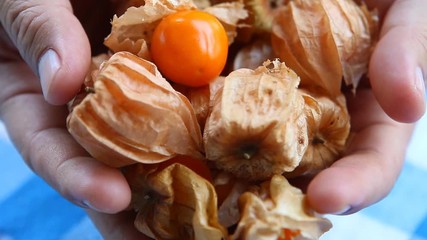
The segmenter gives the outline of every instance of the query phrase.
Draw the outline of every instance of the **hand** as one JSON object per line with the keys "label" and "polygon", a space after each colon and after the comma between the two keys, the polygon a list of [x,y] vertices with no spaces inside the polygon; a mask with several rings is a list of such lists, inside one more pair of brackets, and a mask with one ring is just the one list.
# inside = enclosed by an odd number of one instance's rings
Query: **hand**
{"label": "hand", "polygon": [[[31,169],[45,180],[66,198],[78,205],[109,214],[102,214],[88,210],[96,225],[100,227],[101,234],[108,239],[120,236],[129,240],[128,236],[136,236],[136,230],[121,224],[123,214],[113,215],[127,207],[130,201],[130,190],[125,179],[119,170],[108,167],[91,158],[74,140],[66,129],[65,120],[68,113],[64,104],[68,102],[80,88],[89,66],[91,54],[90,38],[92,45],[92,51],[96,54],[97,47],[102,45],[102,41],[110,29],[109,20],[112,16],[111,8],[108,1],[73,1],[75,16],[69,1],[63,0],[52,1],[48,0],[21,1],[15,0],[0,0],[0,7],[0,79],[0,118],[4,121],[13,142]],[[81,23],[90,34],[86,35]],[[82,18],[80,23],[76,16]]]}
{"label": "hand", "polygon": [[381,106],[389,116],[398,121],[403,122],[415,122],[424,114],[426,107],[425,83],[427,74],[427,18],[424,10],[427,9],[427,2],[422,0],[369,0],[368,3],[372,6],[376,6],[380,9],[387,10],[384,21],[381,28],[380,39],[373,53],[369,67],[370,68],[369,75],[371,79],[371,83],[374,94]]}
{"label": "hand", "polygon": [[399,122],[414,122],[423,115],[426,107],[425,102],[425,89],[423,75],[427,73],[427,20],[424,9],[427,9],[427,2],[423,0],[372,0],[366,1],[370,7],[377,7],[385,18],[382,24],[380,39],[371,57],[369,76],[372,89],[365,88],[358,91],[356,96],[348,96],[348,102],[354,136],[344,157],[315,177],[310,183],[307,190],[308,200],[313,208],[322,213],[334,213],[347,214],[355,212],[376,202],[386,196],[393,186],[400,172],[404,160],[406,148],[413,130],[413,125]]}
{"label": "hand", "polygon": [[[118,170],[107,167],[93,159],[72,139],[65,127],[66,108],[62,106],[54,106],[50,104],[61,105],[69,101],[79,88],[87,71],[91,53],[89,41],[96,44],[92,44],[92,53],[96,52],[95,46],[102,46],[101,42],[95,41],[104,38],[108,32],[99,32],[104,24],[108,24],[112,14],[107,1],[103,1],[104,6],[96,5],[98,1],[72,1],[75,12],[73,16],[70,3],[66,0],[50,1],[44,0],[30,1],[2,0],[0,4],[0,18],[3,28],[0,28],[0,71],[3,77],[0,81],[0,116],[5,123],[13,141],[30,167],[69,200],[79,205],[97,210],[88,210],[89,215],[106,238],[117,236],[134,236],[139,235],[131,225],[133,218],[128,211],[116,214],[126,208],[130,200],[130,191],[126,181]],[[335,212],[346,206],[353,206],[353,212],[368,205],[384,196],[393,184],[403,159],[403,155],[412,126],[395,123],[384,114],[368,89],[366,94],[359,93],[358,98],[364,98],[367,94],[366,105],[358,101],[352,111],[354,130],[358,131],[352,143],[348,156],[339,161],[330,169],[324,171],[311,182],[308,191],[309,199],[317,210],[325,212]],[[351,176],[355,176],[355,180],[376,178],[367,188],[358,181],[352,180]],[[387,134],[396,138],[395,142],[389,137],[376,139],[384,128]],[[369,112],[371,117],[358,116],[365,121],[357,122],[357,113],[361,108],[366,116]],[[377,171],[385,176],[379,182],[373,173]],[[421,110],[408,117],[410,121],[419,117]],[[75,16],[78,16],[86,29],[86,33]],[[362,166],[357,166],[360,160],[369,163]],[[393,165],[385,161],[391,156]],[[419,101],[408,101],[419,105]],[[354,199],[354,193],[361,197]],[[98,15],[107,17],[98,19]],[[348,187],[354,187],[354,191]]]}
{"label": "hand", "polygon": [[348,148],[343,157],[335,162],[332,166],[322,171],[312,179],[308,186],[307,195],[310,206],[320,213],[347,214],[356,212],[378,201],[387,195],[393,186],[399,174],[404,160],[406,149],[413,131],[413,124],[400,123],[393,120],[384,112],[377,102],[371,89],[359,89],[354,97],[351,92],[347,98],[347,102],[351,119],[352,134]]}

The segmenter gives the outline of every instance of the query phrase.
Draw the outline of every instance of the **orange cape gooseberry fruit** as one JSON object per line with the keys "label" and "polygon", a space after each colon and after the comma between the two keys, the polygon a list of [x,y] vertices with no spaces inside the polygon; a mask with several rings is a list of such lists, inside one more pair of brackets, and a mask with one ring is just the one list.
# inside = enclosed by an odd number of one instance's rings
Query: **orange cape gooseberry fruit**
{"label": "orange cape gooseberry fruit", "polygon": [[228,51],[228,40],[226,32],[219,20],[214,16],[208,13],[196,10],[186,10],[177,12],[167,16],[163,19],[155,29],[152,38],[150,50],[153,61],[157,66],[161,73],[168,79],[174,82],[188,86],[195,87],[206,85],[220,75],[226,63]]}

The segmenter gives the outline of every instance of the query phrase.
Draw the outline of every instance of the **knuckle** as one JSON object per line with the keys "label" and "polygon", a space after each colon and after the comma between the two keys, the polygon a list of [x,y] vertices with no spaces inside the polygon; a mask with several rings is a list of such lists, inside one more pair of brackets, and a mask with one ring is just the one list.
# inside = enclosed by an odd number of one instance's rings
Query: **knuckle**
{"label": "knuckle", "polygon": [[5,1],[3,10],[5,13],[2,20],[4,28],[8,34],[10,39],[16,47],[23,58],[32,66],[34,66],[39,54],[43,51],[43,47],[36,44],[40,42],[39,40],[45,38],[51,29],[47,25],[49,17],[43,6],[43,5],[35,3],[31,1]]}
{"label": "knuckle", "polygon": [[422,54],[425,56],[427,56],[427,29],[426,25],[423,25],[419,31],[415,31],[417,32],[415,40],[416,39],[421,48]]}

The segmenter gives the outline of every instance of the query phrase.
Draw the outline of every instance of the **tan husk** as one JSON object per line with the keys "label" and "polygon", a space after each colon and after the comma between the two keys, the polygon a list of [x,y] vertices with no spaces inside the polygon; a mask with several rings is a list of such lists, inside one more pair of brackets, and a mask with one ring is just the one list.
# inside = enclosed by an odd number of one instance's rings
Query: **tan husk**
{"label": "tan husk", "polygon": [[95,79],[92,91],[80,103],[76,103],[74,108],[68,117],[67,124],[69,131],[78,142],[95,158],[109,165],[117,167],[139,162],[146,163],[153,163],[163,161],[179,154],[202,158],[202,137],[193,108],[187,98],[173,89],[169,83],[162,77],[153,64],[129,53],[120,52],[113,55],[109,60],[104,63]]}
{"label": "tan husk", "polygon": [[[144,5],[137,7],[129,7],[124,14],[120,16],[114,15],[112,22],[112,30],[103,43],[113,52],[127,51],[145,59],[150,60],[151,58],[149,49],[153,32],[162,18],[178,11],[189,10],[194,10],[198,8],[193,1],[189,0],[167,1],[169,0],[146,0]],[[212,14],[218,18],[223,25],[227,33],[229,45],[233,42],[236,35],[236,31],[239,21],[247,17],[247,12],[244,8],[242,3],[236,2],[231,3],[223,3],[207,7],[202,10]]]}
{"label": "tan husk", "polygon": [[208,85],[200,87],[188,87],[181,85],[176,85],[178,84],[173,85],[175,89],[185,95],[189,100],[192,105],[202,132],[203,131],[205,124],[207,118],[210,113],[210,103],[218,90],[222,88],[224,80],[224,76],[218,76],[215,80],[211,81]]}
{"label": "tan husk", "polygon": [[261,184],[259,188],[241,195],[239,202],[241,217],[236,230],[230,239],[237,239],[256,240],[260,239],[267,240],[267,239],[276,240],[283,235],[285,230],[289,230],[298,235],[291,239],[312,240],[318,239],[322,234],[329,230],[332,226],[331,222],[324,218],[317,216],[306,204],[305,196],[300,189],[293,187],[282,175],[275,175],[268,181]]}
{"label": "tan husk", "polygon": [[351,0],[295,0],[277,10],[277,14],[272,26],[272,46],[278,56],[301,77],[301,86],[320,86],[333,96],[339,95],[341,90],[341,84],[343,77],[346,84],[356,88],[361,77],[367,72],[368,62],[375,41],[378,18],[374,12],[369,12],[364,5],[360,6]]}
{"label": "tan husk", "polygon": [[225,28],[228,38],[228,42],[230,46],[233,42],[237,35],[237,29],[245,25],[240,24],[242,20],[246,19],[248,17],[248,13],[244,6],[241,2],[228,2],[216,4],[206,8],[202,10],[216,16]]}
{"label": "tan husk", "polygon": [[299,90],[304,97],[305,105],[305,113],[307,121],[308,133],[308,145],[302,160],[297,168],[293,172],[285,174],[286,177],[305,175],[313,175],[328,167],[339,158],[345,149],[350,132],[350,116],[347,110],[345,96],[342,94],[333,99],[320,91],[312,90]]}
{"label": "tan husk", "polygon": [[226,172],[222,171],[215,176],[213,182],[214,186],[217,191],[218,199],[218,217],[219,221],[223,226],[228,228],[236,226],[240,218],[240,214],[238,206],[238,201],[239,197],[251,187],[251,183],[237,179],[232,175]]}
{"label": "tan husk", "polygon": [[113,16],[111,33],[107,37],[104,42],[104,43],[112,52],[127,51],[146,59],[150,59],[149,47],[151,40],[152,33],[162,18],[177,11],[195,9],[196,7],[192,0],[180,0],[176,1],[160,0],[146,0],[144,5],[137,7],[131,7],[127,9],[125,13],[118,17],[117,15]]}
{"label": "tan husk", "polygon": [[157,239],[207,239],[218,240],[225,239],[227,232],[225,228],[218,223],[216,196],[215,190],[211,183],[185,166],[178,163],[175,163],[159,171],[155,168],[140,165],[129,167],[124,171],[132,190],[132,208],[138,211],[135,221],[136,228],[147,236]]}
{"label": "tan husk", "polygon": [[276,57],[271,46],[270,42],[270,38],[259,38],[247,44],[239,50],[233,60],[233,65],[232,69],[235,70],[243,68],[255,69],[260,66],[268,59],[275,59]]}
{"label": "tan husk", "polygon": [[207,159],[214,162],[218,168],[230,172],[237,177],[252,180],[259,180],[266,179],[276,174],[292,171],[299,163],[307,145],[307,134],[306,123],[303,113],[303,98],[297,92],[299,77],[283,63],[274,60],[268,67],[267,63],[255,70],[241,69],[232,72],[224,80],[224,87],[217,92],[212,102],[212,111],[207,120],[204,132],[205,153]]}
{"label": "tan husk", "polygon": [[103,53],[92,57],[90,66],[86,76],[84,80],[83,86],[80,91],[67,105],[70,112],[74,109],[74,107],[80,103],[88,94],[88,93],[93,91],[93,87],[95,79],[99,71],[101,65],[112,56],[109,54]]}
{"label": "tan husk", "polygon": [[276,10],[290,1],[288,0],[244,0],[246,6],[251,14],[253,14],[253,27],[255,32],[264,32],[269,33],[271,32],[273,19],[274,19],[276,14]]}
{"label": "tan husk", "polygon": [[[148,236],[157,239],[289,239],[284,235],[291,234],[291,239],[317,239],[332,226],[328,220],[313,212],[307,204],[305,194],[300,190],[290,185],[286,178],[304,175],[312,175],[331,165],[345,150],[350,130],[350,118],[341,89],[342,80],[355,88],[362,75],[366,73],[368,60],[377,36],[378,21],[376,13],[350,0],[234,0],[226,1],[190,0],[127,0],[117,5],[121,9],[113,19],[111,34],[104,40],[111,53],[95,57],[81,92],[70,105],[67,127],[75,139],[95,158],[113,167],[120,167],[128,181],[132,191],[131,208],[138,213],[134,223],[137,229]],[[226,29],[230,46],[229,62],[221,77],[207,86],[195,88],[172,85],[162,77],[150,59],[151,34],[162,18],[179,10],[200,9],[216,16]],[[205,159],[214,180],[206,180],[186,166],[168,160],[181,154],[197,159]],[[281,60],[265,61],[277,57]],[[227,233],[227,228],[236,230]]]}

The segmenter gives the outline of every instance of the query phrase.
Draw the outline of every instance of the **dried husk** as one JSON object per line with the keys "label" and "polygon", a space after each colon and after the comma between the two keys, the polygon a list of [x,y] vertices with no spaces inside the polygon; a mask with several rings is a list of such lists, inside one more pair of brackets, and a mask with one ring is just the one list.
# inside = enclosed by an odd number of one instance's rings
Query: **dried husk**
{"label": "dried husk", "polygon": [[[246,192],[240,197],[239,202],[241,217],[236,230],[230,239],[237,239],[256,240],[261,239],[265,240],[269,239],[273,240],[282,239],[287,239],[312,240],[317,239],[332,227],[331,221],[317,215],[306,204],[305,196],[301,190],[290,185],[286,178],[280,175],[275,175],[268,181],[261,184],[259,188],[251,192]],[[297,235],[291,238],[285,238],[282,234],[287,230]]]}
{"label": "dried husk", "polygon": [[193,109],[187,98],[173,89],[169,83],[162,77],[153,64],[130,53],[120,52],[115,54],[103,64],[95,79],[92,91],[80,103],[76,103],[74,108],[67,118],[67,126],[69,131],[78,142],[95,158],[111,166],[118,167],[138,162],[147,163],[154,163],[163,161],[177,155],[186,155],[201,159],[203,150],[201,132]]}
{"label": "dried husk", "polygon": [[228,42],[230,46],[233,43],[237,35],[237,29],[246,26],[240,22],[248,17],[248,11],[244,8],[244,4],[240,2],[236,1],[234,2],[226,2],[213,5],[202,10],[213,15],[217,17],[224,27],[226,31],[228,38]]}
{"label": "dried husk", "polygon": [[365,5],[357,5],[353,0],[295,0],[277,10],[277,14],[274,20],[272,30],[272,46],[278,56],[301,77],[301,86],[320,86],[333,96],[339,96],[341,89],[342,78],[347,85],[351,85],[355,90],[360,79],[367,71],[369,58],[376,39],[378,20],[375,12],[369,12]]}
{"label": "dried husk", "polygon": [[268,178],[276,174],[292,171],[299,163],[307,145],[307,132],[303,111],[304,100],[297,92],[299,77],[283,63],[275,60],[270,66],[264,65],[254,70],[248,69],[240,69],[232,72],[224,80],[224,87],[217,92],[212,102],[212,111],[207,120],[203,134],[206,158],[214,162],[217,168],[230,172],[236,177],[252,180],[259,180]]}
{"label": "dried husk", "polygon": [[83,86],[80,91],[67,105],[70,112],[73,110],[76,105],[77,105],[87,96],[88,92],[92,91],[94,83],[94,79],[96,79],[96,77],[102,64],[111,57],[111,55],[106,53],[103,53],[92,57],[89,69],[84,80]]}
{"label": "dried husk", "polygon": [[273,19],[274,19],[276,14],[276,10],[282,6],[287,4],[290,0],[244,0],[245,4],[249,11],[253,16],[253,20],[252,27],[254,28],[254,32],[269,33],[271,32]]}
{"label": "dried husk", "polygon": [[257,39],[249,43],[244,45],[237,53],[233,60],[233,65],[232,69],[237,70],[243,68],[255,69],[263,64],[267,60],[271,60],[277,58],[273,51],[272,46],[271,48],[270,38],[265,37],[263,38]]}
{"label": "dried husk", "polygon": [[218,89],[222,88],[224,80],[224,76],[219,76],[207,85],[200,87],[189,87],[176,84],[172,86],[178,91],[185,95],[189,100],[192,105],[198,121],[200,127],[203,132],[205,124],[207,118],[210,113],[210,103],[218,90]]}
{"label": "dried husk", "polygon": [[111,57],[111,54],[107,53],[102,53],[91,58],[91,62],[88,73],[87,74],[84,81],[84,86],[88,88],[93,88],[94,82],[101,66],[101,65]]}
{"label": "dried husk", "polygon": [[197,88],[192,88],[188,90],[187,94],[184,94],[189,100],[192,105],[196,115],[199,125],[199,127],[200,125],[202,132],[207,118],[209,114],[209,105],[211,93],[210,88],[210,84],[205,86]]}
{"label": "dried husk", "polygon": [[[73,101],[67,123],[70,133],[93,157],[111,166],[122,167],[132,189],[132,208],[137,211],[136,228],[147,236],[158,239],[282,239],[286,231],[298,235],[291,239],[317,239],[332,227],[329,221],[317,215],[306,205],[305,196],[300,190],[290,185],[285,178],[318,173],[339,158],[345,149],[350,130],[350,119],[341,90],[341,81],[356,88],[362,75],[366,73],[371,49],[375,43],[378,25],[376,13],[368,10],[365,5],[356,5],[352,0],[279,0],[275,1],[245,0],[253,8],[248,12],[241,0],[212,5],[208,0],[126,0],[121,7],[127,10],[113,17],[111,34],[105,39],[105,44],[115,55],[105,54],[94,58],[82,92]],[[162,18],[178,10],[201,9],[217,17],[226,29],[230,44],[238,38],[237,34],[246,26],[249,30],[245,43],[259,36],[256,41],[244,46],[231,61],[233,71],[226,77],[220,77],[209,85],[198,88],[183,88],[168,83],[152,64],[149,49],[152,32]],[[217,191],[225,178],[218,177],[213,184],[180,163],[159,170],[156,165],[177,155],[185,155],[200,159],[206,157],[214,167],[211,171],[223,171],[233,179],[231,190],[225,198],[219,197]],[[262,62],[277,56],[285,62],[273,61],[258,67]],[[273,14],[266,6],[271,3],[279,3]],[[237,226],[230,237],[225,228]],[[263,36],[259,33],[271,31],[273,36]]]}
{"label": "dried husk", "polygon": [[350,116],[347,110],[345,96],[342,94],[334,98],[330,97],[323,92],[315,89],[299,89],[305,101],[305,115],[307,120],[308,134],[308,145],[303,158],[297,168],[292,172],[284,176],[291,177],[305,175],[313,175],[328,167],[340,157],[346,148],[350,132]]}
{"label": "dried husk", "polygon": [[[124,14],[120,16],[114,15],[112,22],[112,27],[111,32],[103,42],[112,52],[127,51],[145,59],[150,60],[151,58],[149,49],[153,32],[162,18],[178,11],[187,10],[194,10],[198,8],[193,0],[180,0],[176,1],[168,0],[147,0],[144,5],[137,7],[129,7]],[[229,45],[232,43],[236,35],[236,29],[240,20],[247,17],[247,13],[242,3],[236,2],[232,3],[223,3],[207,7],[202,10],[212,14],[218,18],[223,25],[227,33]]]}
{"label": "dried husk", "polygon": [[237,179],[229,173],[222,171],[214,177],[213,183],[215,188],[217,192],[218,200],[218,218],[221,225],[228,228],[236,226],[240,218],[240,214],[238,204],[238,200],[241,195],[248,190],[251,186],[249,182]]}
{"label": "dried husk", "polygon": [[179,0],[175,1],[163,0],[146,0],[144,5],[137,7],[129,7],[124,14],[118,17],[117,15],[113,16],[111,33],[107,37],[104,42],[104,43],[112,52],[127,51],[146,59],[150,59],[149,47],[154,29],[158,24],[162,18],[177,11],[195,9],[196,7],[192,0]]}
{"label": "dried husk", "polygon": [[154,168],[142,164],[130,167],[124,172],[128,180],[132,190],[132,206],[137,212],[137,216],[135,220],[135,225],[138,230],[150,237],[156,239],[207,239],[218,240],[225,239],[227,232],[225,228],[218,223],[216,195],[213,185],[208,181],[185,166],[178,163],[175,163],[159,171]]}

